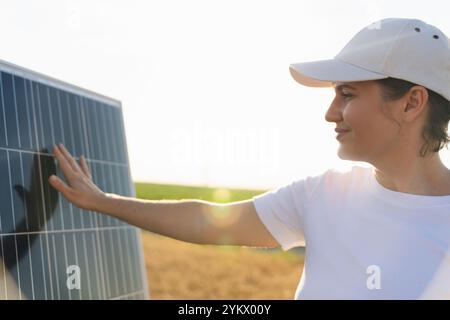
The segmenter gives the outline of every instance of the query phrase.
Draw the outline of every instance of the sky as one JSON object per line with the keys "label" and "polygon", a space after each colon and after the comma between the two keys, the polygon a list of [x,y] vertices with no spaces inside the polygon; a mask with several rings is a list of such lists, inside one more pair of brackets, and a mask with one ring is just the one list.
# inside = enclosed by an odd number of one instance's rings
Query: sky
{"label": "sky", "polygon": [[[200,0],[128,1],[0,0],[1,59],[122,101],[131,172],[134,181],[210,186],[268,189],[283,185],[300,178],[321,173],[330,168],[346,169],[355,164],[365,166],[369,164],[340,160],[337,155],[338,142],[335,138],[335,124],[326,122],[324,115],[334,95],[332,88],[310,88],[301,86],[291,78],[288,67],[292,63],[333,58],[351,37],[364,27],[380,19],[391,17],[417,18],[437,26],[450,36],[449,4],[445,1],[400,1],[354,0],[331,1]],[[443,150],[440,155],[445,164],[450,168],[450,150]]]}

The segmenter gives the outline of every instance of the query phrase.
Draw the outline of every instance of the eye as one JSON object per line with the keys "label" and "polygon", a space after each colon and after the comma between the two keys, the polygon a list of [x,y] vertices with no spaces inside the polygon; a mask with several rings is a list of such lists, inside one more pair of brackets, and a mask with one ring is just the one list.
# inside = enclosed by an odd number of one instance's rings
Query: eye
{"label": "eye", "polygon": [[353,95],[349,93],[346,93],[342,92],[341,95],[343,97],[346,99],[352,97],[353,97]]}

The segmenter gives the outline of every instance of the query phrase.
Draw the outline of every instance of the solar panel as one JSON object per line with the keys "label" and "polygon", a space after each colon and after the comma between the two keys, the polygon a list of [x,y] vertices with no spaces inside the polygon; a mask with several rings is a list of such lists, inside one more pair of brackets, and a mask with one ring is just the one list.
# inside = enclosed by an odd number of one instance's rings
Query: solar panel
{"label": "solar panel", "polygon": [[80,209],[70,203],[48,183],[48,176],[55,174],[66,181],[52,154],[53,146],[61,141],[78,161],[81,154],[85,155],[92,172],[94,183],[106,192],[135,197],[135,192],[131,178],[121,103],[116,100],[60,81],[0,60],[0,280],[0,299],[145,299],[149,297],[139,229],[106,215]]}

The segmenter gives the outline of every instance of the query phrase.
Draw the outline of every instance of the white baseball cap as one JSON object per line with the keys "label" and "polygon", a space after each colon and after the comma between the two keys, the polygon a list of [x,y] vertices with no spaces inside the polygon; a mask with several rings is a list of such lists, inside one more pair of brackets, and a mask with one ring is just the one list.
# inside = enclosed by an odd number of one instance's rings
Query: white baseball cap
{"label": "white baseball cap", "polygon": [[306,86],[315,87],[331,87],[333,82],[348,82],[373,80],[391,77],[405,80],[425,87],[438,93],[450,101],[450,40],[443,32],[436,27],[417,19],[395,18],[387,18],[373,23],[359,31],[333,59],[296,63],[289,65],[290,73],[297,82]]}

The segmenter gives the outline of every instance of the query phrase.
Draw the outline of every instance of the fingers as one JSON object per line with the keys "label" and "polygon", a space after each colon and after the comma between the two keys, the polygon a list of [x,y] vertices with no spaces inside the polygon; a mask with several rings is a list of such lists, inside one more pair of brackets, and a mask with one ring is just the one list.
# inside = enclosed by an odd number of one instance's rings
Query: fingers
{"label": "fingers", "polygon": [[52,179],[56,187],[56,185],[60,186],[61,190],[57,189],[62,192],[64,191],[67,192],[71,187],[77,178],[80,174],[92,180],[92,176],[85,157],[82,154],[80,157],[80,166],[65,147],[61,144],[54,146],[54,154],[58,161],[60,165],[62,171],[66,177],[68,181],[69,185],[66,185],[63,181],[56,177],[56,181]]}
{"label": "fingers", "polygon": [[57,190],[63,194],[67,199],[70,199],[70,196],[72,192],[72,189],[58,177],[55,175],[51,175],[49,179],[50,184]]}
{"label": "fingers", "polygon": [[67,159],[62,153],[58,146],[55,146],[54,150],[54,154],[58,161],[62,171],[67,178],[70,179],[74,176],[75,172],[73,171],[75,171],[72,166]]}
{"label": "fingers", "polygon": [[91,179],[92,179],[92,176],[86,160],[83,154],[82,156],[81,154],[80,158],[80,162],[81,168],[85,174],[85,175]]}
{"label": "fingers", "polygon": [[63,144],[59,144],[58,146],[60,151],[74,171],[79,172],[81,172],[81,170],[77,162],[76,161],[69,152],[64,146]]}

